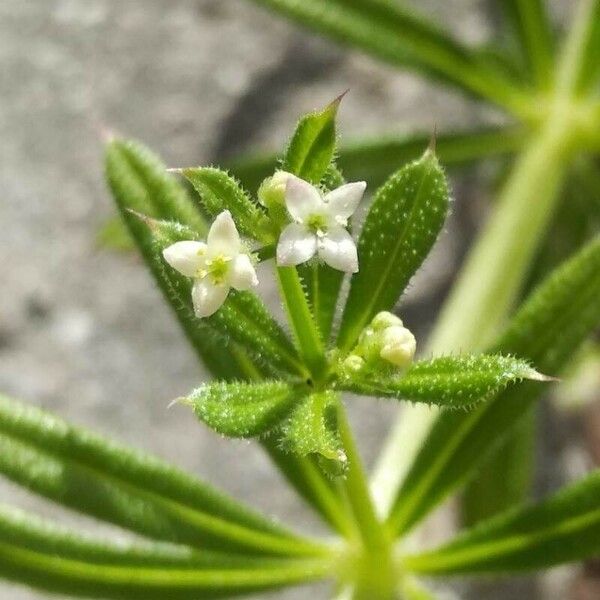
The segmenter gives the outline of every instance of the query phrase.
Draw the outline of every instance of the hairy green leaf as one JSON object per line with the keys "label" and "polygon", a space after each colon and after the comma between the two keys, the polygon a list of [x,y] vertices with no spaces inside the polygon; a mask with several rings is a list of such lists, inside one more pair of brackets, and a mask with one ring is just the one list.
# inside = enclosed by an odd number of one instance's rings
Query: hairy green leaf
{"label": "hairy green leaf", "polygon": [[243,552],[281,554],[310,552],[311,543],[299,541],[285,530],[200,481],[153,458],[108,441],[85,430],[73,427],[47,413],[0,396],[0,472],[14,481],[63,505],[156,539],[205,547]]}
{"label": "hairy green leaf", "polygon": [[310,113],[301,118],[287,147],[282,162],[282,169],[314,184],[318,184],[321,180],[332,161],[335,149],[336,137],[335,119],[341,98],[341,96],[320,111]]}
{"label": "hairy green leaf", "polygon": [[336,393],[331,391],[325,391],[312,394],[299,403],[283,426],[282,448],[303,455],[316,455],[332,462],[332,466],[339,462],[338,468],[343,468],[347,460],[342,445],[338,429],[338,416],[339,399]]}
{"label": "hairy green leaf", "polygon": [[103,598],[180,599],[212,598],[253,593],[260,590],[291,585],[325,577],[329,568],[328,561],[288,560],[244,557],[205,552],[200,553],[186,547],[165,544],[109,542],[82,535],[40,519],[36,516],[0,506],[0,576],[44,590],[72,595]]}
{"label": "hairy green leaf", "polygon": [[509,385],[526,379],[543,381],[548,379],[538,373],[525,361],[510,356],[494,355],[469,355],[440,357],[415,363],[404,373],[389,375],[358,374],[340,383],[341,387],[354,393],[437,405],[449,408],[467,408],[490,398]]}
{"label": "hairy green leaf", "polygon": [[[431,139],[431,132],[392,136],[388,134],[344,144],[338,151],[337,163],[349,180],[366,180],[370,186],[377,186],[383,183],[391,172],[395,171],[399,165],[418,158]],[[454,131],[438,134],[436,138],[436,156],[448,168],[464,165],[478,160],[512,153],[520,149],[526,137],[526,131],[520,127],[510,127],[490,128],[473,131]],[[275,154],[260,156],[242,156],[231,164],[231,170],[244,184],[248,189],[257,189],[261,181],[273,172],[278,161]]]}
{"label": "hairy green leaf", "polygon": [[[178,185],[171,176],[153,162],[145,163],[146,169],[140,177],[138,163],[147,157],[144,152],[133,153],[129,143],[114,141],[107,148],[107,174],[112,191],[123,218],[142,255],[169,303],[175,312],[186,334],[203,359],[220,375],[230,379],[234,374],[235,361],[225,360],[221,365],[219,359],[227,359],[221,348],[232,340],[246,348],[254,360],[267,367],[297,373],[302,370],[290,341],[259,299],[249,292],[231,292],[225,305],[208,319],[199,319],[194,315],[191,299],[191,280],[182,276],[163,261],[161,251],[170,244],[183,239],[198,239],[198,233],[183,224],[145,219],[133,214],[131,210],[143,212],[149,198],[159,194],[152,188],[152,180],[160,176],[171,179],[169,185]],[[132,155],[138,162],[133,163]]]}
{"label": "hairy green leaf", "polygon": [[264,210],[255,202],[251,198],[235,179],[226,172],[216,168],[199,167],[182,169],[181,173],[188,179],[198,193],[206,210],[210,215],[215,216],[226,209],[230,211],[239,231],[250,238],[257,239],[265,243],[273,242],[273,231],[269,220]]}
{"label": "hairy green leaf", "polygon": [[512,510],[486,521],[439,548],[426,553],[406,558],[404,563],[407,568],[424,573],[438,575],[490,572],[524,571],[543,568],[597,556],[600,551],[600,471],[596,471],[581,481],[565,488],[541,503]]}
{"label": "hairy green leaf", "polygon": [[521,107],[521,95],[514,85],[485,61],[474,51],[462,45],[445,32],[411,10],[389,0],[329,0],[325,3],[321,0],[255,0],[260,4],[274,9],[315,30],[328,35],[342,42],[356,46],[392,64],[409,67],[518,111]]}
{"label": "hairy green leaf", "polygon": [[231,383],[219,382],[205,384],[192,392],[184,401],[190,403],[197,417],[217,432],[232,437],[251,437],[267,433],[277,425],[288,414],[299,394],[298,390],[288,383],[275,381],[266,381],[255,383]]}
{"label": "hairy green leaf", "polygon": [[447,182],[435,155],[431,150],[427,150],[421,158],[405,166],[390,178],[378,191],[363,225],[358,244],[360,271],[352,277],[351,285],[338,336],[338,346],[344,351],[350,351],[362,330],[378,312],[392,309],[414,274],[428,254],[442,228],[449,205],[449,196]]}
{"label": "hairy green leaf", "polygon": [[[406,531],[422,518],[444,498],[469,478],[526,413],[539,396],[540,388],[535,382],[525,382],[519,386],[508,389],[469,413],[445,412],[438,417],[407,475],[397,496],[389,519],[392,529],[401,533]],[[597,238],[550,275],[532,294],[519,310],[493,350],[525,357],[544,373],[557,374],[585,338],[600,323],[600,304],[597,300],[600,294],[600,238]]]}

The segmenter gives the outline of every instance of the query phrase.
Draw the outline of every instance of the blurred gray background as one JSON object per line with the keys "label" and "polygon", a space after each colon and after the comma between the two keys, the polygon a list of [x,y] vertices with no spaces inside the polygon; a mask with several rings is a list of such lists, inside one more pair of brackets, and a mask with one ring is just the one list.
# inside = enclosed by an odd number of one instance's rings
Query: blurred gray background
{"label": "blurred gray background", "polygon": [[[96,231],[114,212],[102,176],[102,131],[108,128],[148,144],[172,167],[216,162],[248,148],[272,149],[282,145],[299,115],[324,104],[349,87],[340,115],[340,131],[346,139],[369,133],[470,126],[499,118],[456,95],[443,93],[423,81],[316,38],[244,0],[0,0],[0,282],[0,390],[53,411],[63,417],[164,457],[272,514],[313,532],[320,529],[253,443],[224,441],[200,425],[183,409],[166,410],[170,400],[192,388],[205,378],[151,281],[135,257],[99,249]],[[488,201],[473,174],[454,179],[455,215],[437,251],[416,280],[405,303],[406,320],[422,334]],[[467,41],[482,42],[494,26],[494,15],[485,2],[475,0],[431,1],[420,4]],[[565,598],[575,572],[567,569],[552,574],[535,587],[530,580],[486,587],[486,598]],[[371,463],[396,407],[356,401],[351,408],[367,461]],[[90,523],[41,502],[8,483],[0,482],[0,500],[61,518],[64,522]],[[47,596],[0,582],[0,599],[31,600]],[[307,597],[303,590],[285,594],[286,599]]]}

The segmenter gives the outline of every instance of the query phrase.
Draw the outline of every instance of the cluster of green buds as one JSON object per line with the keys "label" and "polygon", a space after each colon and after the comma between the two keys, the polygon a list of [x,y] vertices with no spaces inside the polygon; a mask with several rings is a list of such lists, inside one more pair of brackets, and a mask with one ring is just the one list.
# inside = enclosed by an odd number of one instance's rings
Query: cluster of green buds
{"label": "cluster of green buds", "polygon": [[362,332],[355,347],[342,363],[343,370],[348,373],[355,373],[359,371],[376,371],[395,369],[405,369],[412,363],[416,349],[416,341],[414,335],[403,324],[402,320],[391,312],[383,311],[375,316],[369,325]]}

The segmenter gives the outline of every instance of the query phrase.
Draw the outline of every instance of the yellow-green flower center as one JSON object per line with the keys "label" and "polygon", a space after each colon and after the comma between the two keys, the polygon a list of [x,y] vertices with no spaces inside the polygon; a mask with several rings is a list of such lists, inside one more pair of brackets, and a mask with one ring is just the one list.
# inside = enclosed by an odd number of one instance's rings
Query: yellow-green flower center
{"label": "yellow-green flower center", "polygon": [[202,278],[209,276],[213,284],[218,285],[224,283],[228,275],[232,258],[224,255],[219,255],[207,260],[204,266],[198,270],[197,277]]}
{"label": "yellow-green flower center", "polygon": [[320,214],[313,214],[308,217],[305,222],[306,227],[311,231],[317,235],[322,234],[326,232],[328,227],[327,220],[325,216]]}

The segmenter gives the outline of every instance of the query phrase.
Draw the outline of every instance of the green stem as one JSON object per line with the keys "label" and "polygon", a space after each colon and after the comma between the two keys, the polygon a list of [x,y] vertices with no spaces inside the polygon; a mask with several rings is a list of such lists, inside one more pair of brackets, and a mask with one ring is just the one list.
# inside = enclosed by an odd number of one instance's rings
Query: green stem
{"label": "green stem", "polygon": [[392,552],[393,548],[388,532],[378,518],[375,511],[361,459],[343,406],[339,406],[338,416],[339,430],[349,465],[344,485],[360,536],[362,548],[359,553],[358,560],[348,577],[354,583],[353,600],[391,600],[395,599],[396,577]]}
{"label": "green stem", "polygon": [[277,267],[280,288],[286,312],[301,354],[312,375],[314,382],[318,384],[325,375],[328,368],[320,335],[311,312],[299,277],[295,267]]}

